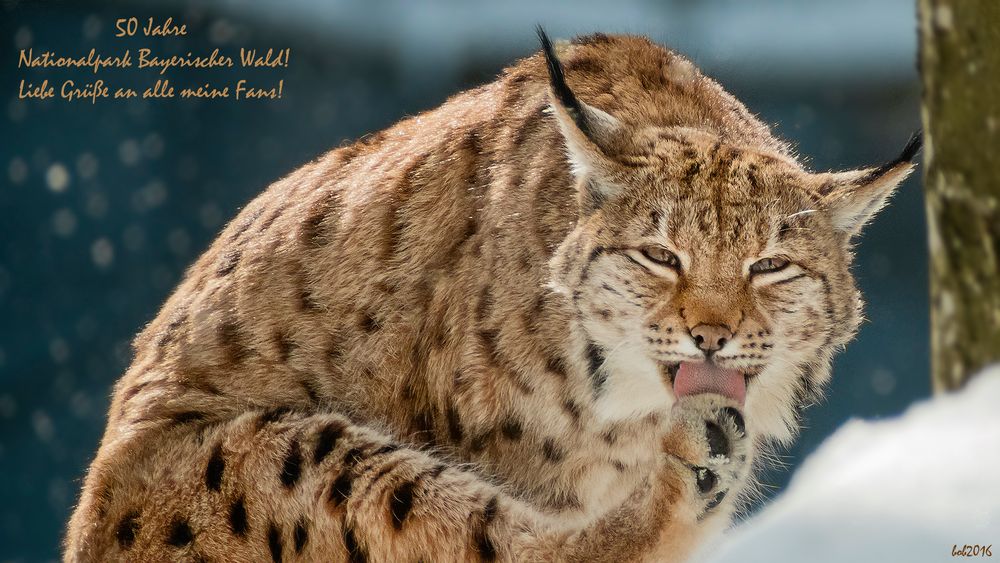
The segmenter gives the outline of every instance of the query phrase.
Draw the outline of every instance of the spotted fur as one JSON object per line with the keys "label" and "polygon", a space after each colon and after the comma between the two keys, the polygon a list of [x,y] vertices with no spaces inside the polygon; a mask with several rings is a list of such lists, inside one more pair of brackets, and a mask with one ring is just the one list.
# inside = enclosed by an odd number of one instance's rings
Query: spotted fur
{"label": "spotted fur", "polygon": [[[88,475],[65,542],[66,561],[132,560],[549,561],[681,560],[711,532],[725,526],[746,484],[757,446],[793,436],[798,404],[822,392],[833,352],[848,341],[859,322],[860,298],[848,270],[851,239],[910,169],[909,156],[882,167],[839,173],[809,172],[738,102],[681,56],[637,37],[596,34],[553,46],[514,65],[494,82],[455,96],[439,108],[327,154],[274,184],[234,219],[135,341],[135,360],[116,387],[106,433]],[[701,323],[727,327],[732,334],[712,359],[750,378],[745,408],[716,396],[675,398],[671,385],[679,362],[705,359],[690,330]],[[750,264],[772,256],[789,262],[781,271],[751,276]],[[650,259],[649,247],[669,251],[678,261],[668,268]]]}

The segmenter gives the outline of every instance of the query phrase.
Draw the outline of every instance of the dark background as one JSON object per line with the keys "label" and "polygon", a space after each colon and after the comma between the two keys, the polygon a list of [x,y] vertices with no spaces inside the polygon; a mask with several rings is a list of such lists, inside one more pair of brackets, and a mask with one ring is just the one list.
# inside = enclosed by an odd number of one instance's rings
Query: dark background
{"label": "dark background", "polygon": [[[0,0],[0,399],[0,561],[54,560],[84,472],[99,442],[111,386],[130,361],[129,339],[151,318],[184,271],[240,207],[271,182],[332,147],[443,102],[452,93],[490,80],[508,63],[537,49],[532,26],[541,22],[555,38],[596,31],[641,33],[684,52],[795,145],[816,170],[837,169],[879,163],[895,155],[919,121],[914,2],[907,0],[837,0],[806,2],[716,0],[513,2],[436,1],[325,2],[305,0],[259,1],[52,2]],[[867,232],[859,245],[856,272],[868,301],[867,320],[857,340],[838,359],[826,404],[810,409],[800,441],[783,456],[788,466],[763,476],[772,495],[783,487],[795,465],[840,423],[852,416],[878,417],[897,413],[915,399],[928,395],[926,239],[919,179],[913,178]],[[209,52],[216,47],[237,58],[239,47],[293,49],[287,70],[170,71],[164,76],[179,86],[234,82],[242,77],[267,88],[285,79],[281,101],[145,100],[82,102],[17,100],[19,80],[86,83],[97,79],[142,90],[157,80],[149,71],[107,70],[96,76],[85,71],[17,69],[20,48],[79,56],[94,48],[106,53],[148,46],[162,55]],[[189,26],[186,38],[114,38],[116,17],[172,18]]]}

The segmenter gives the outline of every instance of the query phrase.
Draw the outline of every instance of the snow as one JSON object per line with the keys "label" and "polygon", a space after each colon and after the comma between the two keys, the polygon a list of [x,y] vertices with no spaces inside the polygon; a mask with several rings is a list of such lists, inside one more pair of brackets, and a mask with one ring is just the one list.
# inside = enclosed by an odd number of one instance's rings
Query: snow
{"label": "snow", "polygon": [[1000,556],[1000,366],[995,366],[973,379],[963,391],[919,402],[898,418],[878,421],[852,420],[845,424],[802,464],[785,493],[756,516],[738,526],[695,559],[706,563],[789,562],[914,563],[951,561],[953,545],[993,545]]}
{"label": "snow", "polygon": [[16,157],[10,161],[8,168],[8,176],[12,184],[20,184],[24,182],[28,175],[28,167],[26,162],[22,158]]}
{"label": "snow", "polygon": [[91,256],[92,260],[97,267],[101,269],[109,268],[112,264],[114,259],[114,247],[111,241],[105,237],[101,237],[93,242],[91,246]]}
{"label": "snow", "polygon": [[70,175],[68,170],[62,163],[54,163],[47,169],[45,178],[48,188],[55,193],[61,193],[66,190],[70,182]]}

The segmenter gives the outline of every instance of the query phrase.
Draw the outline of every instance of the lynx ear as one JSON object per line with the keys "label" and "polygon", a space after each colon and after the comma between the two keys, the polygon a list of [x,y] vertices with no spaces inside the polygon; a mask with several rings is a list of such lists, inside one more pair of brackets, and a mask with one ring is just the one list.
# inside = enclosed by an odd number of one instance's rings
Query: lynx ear
{"label": "lynx ear", "polygon": [[901,153],[897,158],[879,167],[836,173],[823,174],[819,175],[821,183],[817,190],[822,199],[822,204],[831,218],[835,227],[851,237],[857,235],[865,224],[883,207],[894,190],[912,171],[916,165],[911,162],[922,145],[921,134],[918,130],[913,134]]}
{"label": "lynx ear", "polygon": [[596,209],[607,199],[621,191],[615,184],[615,171],[619,166],[610,156],[612,146],[621,139],[622,127],[619,121],[608,113],[579,101],[566,82],[563,68],[545,31],[539,26],[537,30],[547,64],[550,81],[551,108],[556,117],[565,141],[571,168],[581,186],[581,200],[585,209]]}

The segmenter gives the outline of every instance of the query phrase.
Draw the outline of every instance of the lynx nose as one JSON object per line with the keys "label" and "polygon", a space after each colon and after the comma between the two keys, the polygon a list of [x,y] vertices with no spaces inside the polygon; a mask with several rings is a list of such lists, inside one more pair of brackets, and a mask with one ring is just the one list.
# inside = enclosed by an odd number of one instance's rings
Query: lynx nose
{"label": "lynx nose", "polygon": [[732,337],[732,333],[727,327],[720,325],[713,325],[701,324],[690,330],[690,334],[694,339],[697,347],[709,354],[716,352],[724,346]]}

